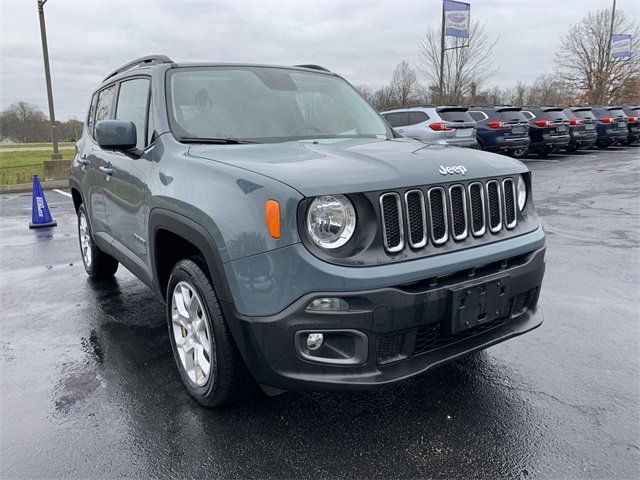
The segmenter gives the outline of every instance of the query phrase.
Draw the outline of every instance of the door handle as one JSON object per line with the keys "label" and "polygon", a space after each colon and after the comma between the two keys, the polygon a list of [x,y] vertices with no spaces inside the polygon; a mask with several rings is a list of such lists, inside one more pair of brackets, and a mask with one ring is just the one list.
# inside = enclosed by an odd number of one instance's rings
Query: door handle
{"label": "door handle", "polygon": [[104,173],[109,176],[113,175],[114,171],[113,168],[101,166],[98,168]]}

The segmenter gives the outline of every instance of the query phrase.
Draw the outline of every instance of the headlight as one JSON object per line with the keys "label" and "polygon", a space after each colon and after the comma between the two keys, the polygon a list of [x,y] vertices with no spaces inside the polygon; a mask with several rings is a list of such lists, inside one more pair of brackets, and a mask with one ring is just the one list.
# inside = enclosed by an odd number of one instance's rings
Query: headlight
{"label": "headlight", "polygon": [[517,198],[518,208],[521,212],[524,208],[526,203],[527,197],[527,192],[526,185],[523,175],[519,175],[517,183]]}
{"label": "headlight", "polygon": [[355,210],[350,200],[345,195],[325,195],[316,198],[312,201],[307,214],[307,230],[310,237],[315,244],[324,249],[334,249],[346,244],[353,234],[356,224],[356,217]]}

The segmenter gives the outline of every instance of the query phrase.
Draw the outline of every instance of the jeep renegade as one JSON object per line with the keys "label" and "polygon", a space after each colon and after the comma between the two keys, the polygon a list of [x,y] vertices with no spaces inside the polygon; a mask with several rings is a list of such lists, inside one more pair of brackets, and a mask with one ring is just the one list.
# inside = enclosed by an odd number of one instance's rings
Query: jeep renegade
{"label": "jeep renegade", "polygon": [[70,174],[70,186],[77,216],[81,255],[90,278],[112,277],[120,263],[163,298],[172,349],[182,381],[192,396],[203,405],[218,406],[233,400],[246,370],[270,395],[286,390],[350,390],[376,387],[417,375],[433,367],[532,330],[544,321],[537,303],[544,271],[545,235],[533,205],[530,172],[521,162],[501,155],[401,138],[347,81],[336,74],[315,65],[288,67],[239,64],[177,64],[162,55],[133,60],[108,76],[93,95]]}

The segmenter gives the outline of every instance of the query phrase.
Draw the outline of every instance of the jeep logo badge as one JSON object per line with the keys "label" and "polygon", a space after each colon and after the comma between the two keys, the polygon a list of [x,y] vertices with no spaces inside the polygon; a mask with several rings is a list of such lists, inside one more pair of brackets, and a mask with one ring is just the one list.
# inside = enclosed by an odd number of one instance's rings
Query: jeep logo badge
{"label": "jeep logo badge", "polygon": [[445,166],[440,165],[438,172],[443,175],[454,174],[460,174],[465,175],[467,171],[467,169],[463,166],[443,167]]}

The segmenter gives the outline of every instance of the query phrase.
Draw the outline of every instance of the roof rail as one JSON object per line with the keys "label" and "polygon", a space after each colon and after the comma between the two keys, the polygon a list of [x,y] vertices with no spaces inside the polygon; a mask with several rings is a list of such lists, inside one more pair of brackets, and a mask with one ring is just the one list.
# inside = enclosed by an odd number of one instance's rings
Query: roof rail
{"label": "roof rail", "polygon": [[437,106],[433,104],[411,104],[409,105],[403,105],[387,108],[381,111],[385,112],[387,111],[400,109],[417,108],[434,108]]}
{"label": "roof rail", "polygon": [[164,55],[150,55],[136,59],[121,66],[104,78],[103,82],[114,76],[136,67],[144,65],[148,65],[170,63],[174,62],[168,57]]}
{"label": "roof rail", "polygon": [[323,71],[327,72],[332,73],[330,70],[324,67],[318,65],[312,64],[303,64],[299,65],[294,65],[295,67],[304,68],[310,69]]}

